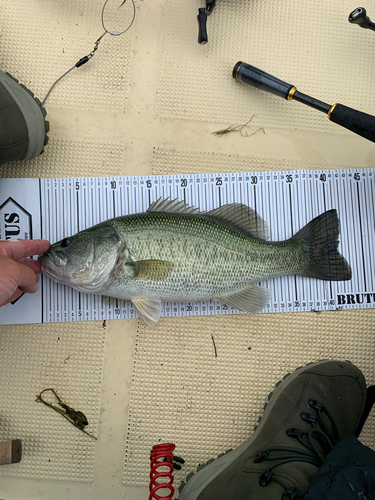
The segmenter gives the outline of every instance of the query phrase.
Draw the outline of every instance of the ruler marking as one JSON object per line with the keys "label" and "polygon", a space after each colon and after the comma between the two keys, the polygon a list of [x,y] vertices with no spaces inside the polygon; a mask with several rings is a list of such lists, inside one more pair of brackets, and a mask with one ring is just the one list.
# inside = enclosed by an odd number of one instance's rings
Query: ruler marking
{"label": "ruler marking", "polygon": [[[279,205],[278,204],[277,189],[277,185],[276,180],[274,184],[273,183],[274,190],[275,206]],[[276,227],[277,241],[280,241],[279,224],[279,219],[280,218],[276,217]],[[276,304],[277,302],[277,310],[279,310],[279,304],[277,299],[278,297],[276,293],[276,286],[274,287],[275,299],[274,298]],[[281,282],[281,280],[279,277],[278,281]],[[280,290],[280,285],[279,287],[279,292]]]}
{"label": "ruler marking", "polygon": [[[310,220],[315,216],[314,204],[313,200],[313,196],[311,196],[312,192],[312,189],[311,189],[309,194],[310,198],[311,209]],[[310,308],[312,305],[313,290],[315,289],[314,282],[310,280],[310,295],[308,304]],[[310,174],[311,176],[311,180],[310,185],[313,186],[314,186],[314,184],[312,178],[312,174]]]}
{"label": "ruler marking", "polygon": [[[324,213],[327,212],[326,196],[325,189],[325,185],[327,177],[325,173],[322,173],[321,176],[321,181],[323,200],[323,211]],[[330,273],[331,276],[331,270],[330,261],[328,258],[328,262]],[[328,241],[328,234],[327,236],[327,243]],[[324,286],[325,282],[325,280],[323,283]],[[324,288],[324,293],[325,291],[325,286]],[[325,292],[324,295],[325,297]]]}
{"label": "ruler marking", "polygon": [[[365,179],[369,182],[366,182],[364,190],[366,213],[365,219],[367,226],[367,235],[371,234],[370,231],[370,218],[371,210],[369,210],[370,201],[367,195],[369,185],[371,189],[371,180],[368,175]],[[368,252],[369,274],[371,284],[369,288],[370,292],[374,289],[373,282],[374,264],[373,259],[374,255],[374,251],[371,247],[371,243],[373,243],[373,239],[368,238]]]}
{"label": "ruler marking", "polygon": [[[52,307],[52,283],[49,279],[48,289],[49,293],[49,303],[48,320],[51,321]],[[51,206],[50,191],[49,187],[50,185],[50,181],[47,181],[46,186],[47,184],[47,194],[48,210],[48,214],[51,214]],[[52,221],[52,217],[48,217],[48,224],[49,234],[51,235],[52,232],[51,227]]]}
{"label": "ruler marking", "polygon": [[[323,200],[323,204],[324,212],[328,211],[327,210],[326,193],[326,192],[325,188],[327,180],[327,175],[325,172],[322,184]],[[324,293],[324,297],[326,297],[326,293],[325,295],[326,289],[326,281],[323,282]],[[328,283],[332,283],[330,280]]]}
{"label": "ruler marking", "polygon": [[[262,208],[262,212],[261,215],[264,220],[265,217],[265,202],[266,204],[264,189],[264,184],[263,179],[260,185],[261,195]],[[265,287],[268,287],[268,280],[266,280],[265,283]],[[247,196],[248,203],[249,205],[249,197]],[[248,187],[248,183],[246,183],[247,187]],[[247,190],[247,195],[248,195],[248,189]]]}
{"label": "ruler marking", "polygon": [[[108,220],[110,218],[109,213],[109,209],[108,202],[109,204],[108,195],[108,190],[106,185],[105,188],[105,212],[106,210],[105,219]],[[107,184],[107,181],[104,183]]]}
{"label": "ruler marking", "polygon": [[362,256],[363,270],[364,288],[365,292],[367,292],[367,288],[365,260],[364,250],[363,243],[363,239],[364,237],[362,229],[361,207],[359,191],[359,184],[357,181],[356,185],[357,189],[358,209],[360,237],[361,247]]}
{"label": "ruler marking", "polygon": [[[330,202],[330,206],[332,206],[332,179],[330,175],[328,181],[329,188]],[[330,294],[329,303],[332,301],[333,297],[333,282],[331,281],[329,281]]]}
{"label": "ruler marking", "polygon": [[[313,203],[314,201],[314,213],[313,217],[317,217],[321,212],[320,208],[318,192],[319,192],[319,181],[318,183],[319,174],[318,174],[316,175],[315,176],[315,181],[316,182],[312,181],[315,188],[314,198]],[[314,296],[319,298],[319,282],[318,280],[314,280],[314,286],[315,290]],[[315,299],[315,306],[314,304],[315,309],[320,309],[320,300],[316,300],[316,298]]]}
{"label": "ruler marking", "polygon": [[[335,179],[335,191],[337,202],[337,207],[340,218],[340,239],[342,255],[343,254],[349,255],[346,252],[345,238],[343,241],[342,235],[343,219],[342,215],[345,210],[345,207],[342,207],[342,199],[340,199],[339,190],[340,179],[338,175]],[[344,289],[343,291],[346,292],[346,282],[342,282],[342,286]],[[339,289],[339,287],[341,292],[342,291],[341,289],[336,283],[337,293],[338,293]],[[337,295],[336,298],[337,300]]]}
{"label": "ruler marking", "polygon": [[[39,186],[39,219],[41,239],[44,239],[44,231],[43,224],[44,220],[43,215],[42,191],[42,181],[40,178],[38,182]],[[44,323],[44,294],[45,292],[44,287],[45,285],[44,280],[44,276],[42,273],[40,281],[41,292],[40,290],[41,298],[41,323]]]}
{"label": "ruler marking", "polygon": [[[354,255],[358,255],[359,249],[357,245],[357,226],[355,218],[357,211],[355,209],[356,197],[354,192],[353,194],[353,184],[348,177],[348,183],[350,187],[349,190],[350,195],[351,211],[351,218],[353,233],[354,238],[351,238],[351,243],[354,247]],[[357,278],[357,288],[359,291],[360,287],[359,279],[360,273],[360,259],[355,259],[355,263],[357,270],[356,274]]]}
{"label": "ruler marking", "polygon": [[[291,233],[291,237],[295,236],[294,235],[293,211],[292,200],[292,190],[291,183],[289,183],[288,186],[289,205],[290,217]],[[292,277],[292,280],[294,277],[294,281],[295,301],[290,300],[291,299],[290,280],[288,278],[288,303],[291,303],[292,308],[294,303],[296,300],[297,302],[297,285],[296,276]]]}
{"label": "ruler marking", "polygon": [[325,186],[325,180],[324,182],[323,180],[322,185],[323,200],[324,212],[326,212],[327,211],[326,204]]}
{"label": "ruler marking", "polygon": [[[281,279],[282,301],[284,305],[283,308],[285,310],[288,301],[289,295],[289,285],[288,278],[283,276],[282,275]],[[287,216],[285,208],[286,205],[285,200],[284,186],[284,182],[281,182],[281,196],[283,209],[282,214],[283,212],[283,240],[286,240],[287,228],[286,220]],[[287,287],[286,285],[287,290],[284,291],[283,283],[286,282]],[[281,177],[286,177],[282,175]],[[285,294],[285,299],[284,296],[284,292]]]}
{"label": "ruler marking", "polygon": [[[373,191],[374,176],[371,176],[370,180],[371,196],[370,198],[372,202],[372,210],[370,213],[372,214],[374,227],[373,229],[375,233],[375,219],[374,215],[375,211],[374,203],[374,189]],[[375,289],[374,282],[374,276],[372,273],[372,290],[374,290]],[[373,238],[371,239],[372,245],[374,247],[374,243],[374,239]],[[374,258],[374,249],[373,247],[373,250],[372,255],[374,260]],[[375,265],[375,264],[374,264],[373,264],[373,268]],[[373,259],[373,263],[375,262],[374,261]]]}
{"label": "ruler marking", "polygon": [[79,193],[77,190],[76,195],[76,202],[77,220],[77,225],[78,233],[80,230],[80,219],[79,202]]}
{"label": "ruler marking", "polygon": [[[52,213],[51,210],[51,204],[50,195],[49,182],[47,182],[47,196],[48,212],[46,213],[50,214]],[[52,217],[48,217],[48,227],[49,235],[53,234],[52,233],[51,225],[52,223]]]}

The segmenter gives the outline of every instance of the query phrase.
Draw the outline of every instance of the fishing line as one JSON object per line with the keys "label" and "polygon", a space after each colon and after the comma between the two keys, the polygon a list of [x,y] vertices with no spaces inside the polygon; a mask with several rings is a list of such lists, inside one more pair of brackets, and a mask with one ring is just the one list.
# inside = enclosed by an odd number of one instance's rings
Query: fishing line
{"label": "fishing line", "polygon": [[[133,15],[130,24],[122,31],[111,31],[107,29],[104,20],[104,15],[105,9],[109,0],[105,0],[102,10],[101,15],[101,19],[102,25],[104,32],[95,42],[93,50],[87,55],[83,57],[72,67],[56,80],[50,88],[42,103],[42,107],[43,106],[54,88],[58,82],[62,80],[65,76],[73,70],[73,69],[78,68],[86,63],[94,56],[103,37],[107,34],[114,36],[119,36],[125,33],[130,29],[134,22],[136,11],[134,0],[131,0],[133,8]],[[119,8],[123,6],[128,0],[123,0],[119,7]]]}

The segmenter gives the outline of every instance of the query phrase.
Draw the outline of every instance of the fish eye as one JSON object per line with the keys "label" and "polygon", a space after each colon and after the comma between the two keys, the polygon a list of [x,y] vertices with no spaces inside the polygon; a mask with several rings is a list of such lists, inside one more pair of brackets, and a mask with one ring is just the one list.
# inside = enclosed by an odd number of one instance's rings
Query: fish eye
{"label": "fish eye", "polygon": [[66,238],[62,240],[60,244],[60,246],[64,248],[65,247],[69,246],[71,242],[72,241],[68,238]]}

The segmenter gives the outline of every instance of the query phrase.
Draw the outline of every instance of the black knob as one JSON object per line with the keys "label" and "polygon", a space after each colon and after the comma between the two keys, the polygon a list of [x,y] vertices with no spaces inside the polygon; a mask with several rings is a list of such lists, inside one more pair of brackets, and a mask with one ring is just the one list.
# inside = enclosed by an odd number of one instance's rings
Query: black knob
{"label": "black knob", "polygon": [[371,22],[369,18],[366,13],[366,9],[362,7],[358,7],[349,14],[348,21],[353,24],[356,24],[363,28],[375,30],[375,24]]}
{"label": "black knob", "polygon": [[201,44],[205,44],[208,42],[207,27],[207,17],[206,10],[205,8],[201,8],[200,7],[199,12],[197,17],[199,30],[198,39],[198,43]]}

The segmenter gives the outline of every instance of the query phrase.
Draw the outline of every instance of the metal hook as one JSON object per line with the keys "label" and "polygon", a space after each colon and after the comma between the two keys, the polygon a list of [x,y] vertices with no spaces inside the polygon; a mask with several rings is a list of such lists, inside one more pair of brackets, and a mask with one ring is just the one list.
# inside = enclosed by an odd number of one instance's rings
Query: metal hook
{"label": "metal hook", "polygon": [[[111,34],[109,35],[118,36],[124,33],[129,30],[133,23],[135,18],[136,12],[136,10],[134,0],[131,0],[133,5],[133,16],[131,21],[128,27],[124,30],[120,32],[116,31],[110,31],[105,27],[104,18],[104,12],[107,4],[109,0],[106,0],[103,6],[101,15],[102,25],[105,32]],[[121,3],[119,7],[120,7],[125,4],[127,0],[125,0]],[[100,37],[99,42],[100,40],[103,37]],[[210,1],[212,0],[208,0],[206,1]]]}

